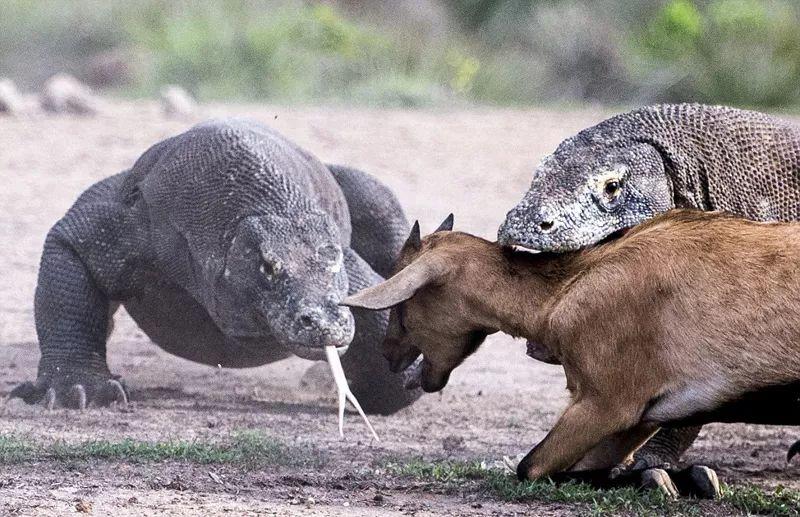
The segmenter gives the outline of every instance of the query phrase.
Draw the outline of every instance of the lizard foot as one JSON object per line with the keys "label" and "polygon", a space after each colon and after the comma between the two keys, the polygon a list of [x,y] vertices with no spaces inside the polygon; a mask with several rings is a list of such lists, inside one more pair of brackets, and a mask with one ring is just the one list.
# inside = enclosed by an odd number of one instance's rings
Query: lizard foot
{"label": "lizard foot", "polygon": [[9,394],[9,398],[20,398],[28,404],[35,404],[42,403],[48,409],[63,407],[84,410],[90,405],[97,406],[108,406],[115,404],[122,406],[126,406],[128,402],[128,394],[123,382],[117,376],[107,377],[102,377],[95,375],[60,375],[57,379],[52,376],[42,376],[34,382],[25,382],[15,387]]}
{"label": "lizard foot", "polygon": [[702,465],[692,465],[681,470],[674,469],[670,464],[652,465],[638,461],[630,468],[618,467],[612,470],[611,478],[617,478],[622,484],[635,484],[644,489],[658,489],[668,497],[675,498],[679,495],[705,499],[717,499],[721,495],[718,477],[713,469]]}

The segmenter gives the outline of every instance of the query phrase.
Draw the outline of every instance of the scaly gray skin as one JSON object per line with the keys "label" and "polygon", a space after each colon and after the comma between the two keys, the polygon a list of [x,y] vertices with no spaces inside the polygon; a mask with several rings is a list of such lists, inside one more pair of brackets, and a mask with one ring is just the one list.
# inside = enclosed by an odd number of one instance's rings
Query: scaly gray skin
{"label": "scaly gray skin", "polygon": [[352,390],[367,411],[389,414],[413,402],[420,394],[403,390],[401,375],[390,374],[378,347],[387,324],[387,313],[353,312],[337,304],[344,296],[383,280],[404,241],[408,223],[394,195],[370,175],[344,167],[325,165],[272,130],[257,123],[240,119],[207,122],[150,147],[130,169],[91,186],[46,236],[35,300],[35,317],[41,352],[37,381],[18,386],[11,394],[34,404],[46,397],[47,404],[73,407],[127,400],[123,385],[110,373],[106,361],[106,343],[115,309],[122,304],[145,333],[165,351],[196,362],[227,367],[260,366],[293,354],[309,359],[324,359],[323,346],[350,347],[342,359]]}
{"label": "scaly gray skin", "polygon": [[[543,251],[564,252],[594,244],[617,232],[641,223],[660,213],[676,207],[726,211],[754,220],[800,220],[800,127],[762,113],[719,106],[680,104],[646,107],[610,118],[567,139],[535,169],[530,189],[508,215],[498,232],[499,242]],[[694,442],[700,427],[660,431],[637,455],[637,467],[676,464],[683,453]]]}

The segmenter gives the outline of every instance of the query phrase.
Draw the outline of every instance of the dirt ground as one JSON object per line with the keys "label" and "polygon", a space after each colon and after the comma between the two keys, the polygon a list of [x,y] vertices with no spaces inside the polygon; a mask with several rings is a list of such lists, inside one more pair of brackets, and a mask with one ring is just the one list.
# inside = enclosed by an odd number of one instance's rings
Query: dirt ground
{"label": "dirt ground", "polygon": [[[135,464],[99,461],[75,466],[46,461],[0,467],[0,515],[62,515],[74,512],[77,499],[90,501],[95,515],[187,514],[370,515],[570,514],[570,507],[550,504],[514,504],[391,481],[345,482],[351,474],[373,468],[381,458],[415,457],[492,460],[526,451],[546,434],[566,398],[561,369],[525,358],[523,343],[504,336],[492,336],[480,351],[453,374],[449,387],[390,417],[371,417],[382,442],[371,444],[357,415],[347,415],[345,441],[338,439],[333,392],[300,384],[303,373],[311,363],[295,358],[255,369],[217,370],[172,357],[149,342],[125,314],[118,314],[116,330],[108,347],[111,370],[124,376],[134,395],[131,410],[46,411],[15,401],[0,402],[0,432],[42,441],[134,438],[148,441],[216,439],[242,429],[260,429],[287,444],[311,445],[329,457],[324,469],[244,469],[179,462]],[[0,396],[7,395],[16,383],[34,378],[38,359],[32,303],[40,251],[47,230],[90,183],[130,166],[148,146],[205,118],[233,115],[251,117],[270,124],[326,161],[350,164],[375,174],[395,190],[411,219],[419,218],[424,232],[433,229],[449,211],[455,212],[457,228],[493,239],[499,223],[525,190],[534,166],[565,137],[607,116],[601,111],[488,110],[448,111],[399,111],[233,105],[205,106],[193,120],[167,120],[153,103],[114,102],[95,118],[35,115],[0,119]],[[784,453],[799,433],[789,428],[739,425],[707,426],[687,459],[704,461],[726,481],[800,487],[800,460],[787,467]]]}

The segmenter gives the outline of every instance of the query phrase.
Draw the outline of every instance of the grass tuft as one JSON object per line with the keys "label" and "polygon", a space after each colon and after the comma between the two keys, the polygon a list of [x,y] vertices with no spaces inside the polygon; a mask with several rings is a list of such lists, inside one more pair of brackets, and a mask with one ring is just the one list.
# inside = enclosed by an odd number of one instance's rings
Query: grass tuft
{"label": "grass tuft", "polygon": [[71,443],[60,441],[48,444],[30,442],[14,436],[0,436],[0,464],[12,464],[44,460],[56,460],[60,461],[97,459],[139,462],[182,461],[205,464],[223,463],[240,465],[251,468],[272,465],[303,467],[321,465],[324,459],[317,451],[286,446],[274,438],[258,431],[240,431],[232,434],[227,440],[221,442],[179,441],[152,442],[127,439],[119,441],[93,440],[76,443]]}

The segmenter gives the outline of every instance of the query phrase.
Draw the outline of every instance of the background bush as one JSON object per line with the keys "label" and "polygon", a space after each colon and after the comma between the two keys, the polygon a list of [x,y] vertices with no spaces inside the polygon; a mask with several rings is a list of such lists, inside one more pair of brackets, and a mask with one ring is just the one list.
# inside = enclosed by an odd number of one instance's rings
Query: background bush
{"label": "background bush", "polygon": [[265,100],[281,102],[334,102],[397,106],[420,106],[467,102],[509,104],[594,102],[612,105],[664,101],[695,101],[772,108],[797,106],[800,101],[800,2],[789,0],[674,0],[631,2],[623,0],[344,0],[321,2],[282,0],[228,0],[212,2],[181,0],[132,0],[124,3],[95,0],[4,0],[0,17],[0,76],[10,76],[26,88],[36,88],[52,72],[69,71],[95,86],[126,95],[153,95],[165,83],[179,83],[203,99]]}

